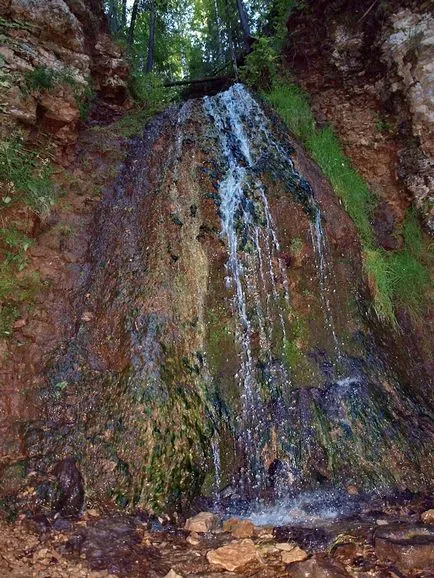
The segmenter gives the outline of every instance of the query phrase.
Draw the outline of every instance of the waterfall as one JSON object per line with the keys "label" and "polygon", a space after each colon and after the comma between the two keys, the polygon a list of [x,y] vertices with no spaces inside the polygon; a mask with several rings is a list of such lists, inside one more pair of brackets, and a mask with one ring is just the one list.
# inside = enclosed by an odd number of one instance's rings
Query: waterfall
{"label": "waterfall", "polygon": [[[226,242],[228,254],[227,268],[227,285],[232,291],[233,310],[236,316],[236,339],[240,352],[240,365],[237,377],[241,393],[242,411],[238,419],[238,439],[245,466],[240,479],[244,492],[255,492],[263,486],[265,468],[263,462],[264,439],[268,437],[273,421],[264,403],[257,367],[258,359],[265,361],[268,369],[267,387],[276,389],[282,399],[291,387],[290,368],[272,358],[272,337],[278,324],[280,332],[280,348],[284,350],[287,337],[288,317],[290,299],[286,271],[279,255],[280,247],[277,232],[268,202],[266,185],[261,181],[261,164],[267,155],[274,155],[293,179],[300,180],[289,155],[273,137],[270,128],[270,122],[258,104],[241,84],[237,84],[224,93],[204,99],[204,109],[214,123],[223,160],[223,174],[219,186],[219,211],[221,219],[221,236]],[[317,217],[312,227],[325,312],[328,325],[339,352],[328,298],[327,279],[320,214],[310,191],[310,202],[315,209]],[[259,335],[259,346],[253,352],[253,335],[256,331]]]}

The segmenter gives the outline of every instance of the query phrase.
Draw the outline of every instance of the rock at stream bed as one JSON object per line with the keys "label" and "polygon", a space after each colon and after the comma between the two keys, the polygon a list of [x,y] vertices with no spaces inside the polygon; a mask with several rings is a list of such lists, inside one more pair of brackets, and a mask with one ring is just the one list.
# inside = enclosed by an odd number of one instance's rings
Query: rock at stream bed
{"label": "rock at stream bed", "polygon": [[222,567],[231,572],[243,569],[251,563],[256,562],[261,562],[261,559],[253,541],[249,539],[245,539],[241,541],[235,541],[229,544],[208,552],[207,555],[207,559],[210,564]]}
{"label": "rock at stream bed", "polygon": [[325,558],[320,558],[314,557],[310,559],[292,564],[288,567],[288,578],[349,578],[349,575],[341,564]]}
{"label": "rock at stream bed", "polygon": [[375,550],[378,558],[391,562],[397,566],[401,571],[416,570],[432,570],[434,567],[434,529],[424,526],[411,525],[403,528],[398,526],[378,529],[375,535]]}
{"label": "rock at stream bed", "polygon": [[[298,545],[293,545],[287,544],[292,547],[281,552],[281,559],[284,564],[292,564],[296,562],[300,562],[305,560],[308,558],[308,554],[302,549]],[[276,546],[279,548],[279,545]]]}
{"label": "rock at stream bed", "polygon": [[185,529],[191,532],[202,533],[206,533],[211,531],[217,528],[219,520],[218,516],[210,512],[201,512],[194,517],[187,519],[185,525]]}
{"label": "rock at stream bed", "polygon": [[421,514],[421,519],[424,524],[434,524],[434,509],[430,509],[428,510],[427,510]]}
{"label": "rock at stream bed", "polygon": [[251,538],[254,534],[255,528],[254,524],[250,521],[236,518],[230,518],[223,523],[223,530],[232,534],[236,538],[242,539],[247,538]]}

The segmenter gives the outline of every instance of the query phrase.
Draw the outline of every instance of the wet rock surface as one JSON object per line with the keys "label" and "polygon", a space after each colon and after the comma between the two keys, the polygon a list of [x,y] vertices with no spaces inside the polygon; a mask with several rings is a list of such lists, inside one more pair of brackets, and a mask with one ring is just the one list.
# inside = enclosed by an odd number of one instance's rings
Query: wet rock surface
{"label": "wet rock surface", "polygon": [[386,560],[397,566],[401,571],[420,570],[434,570],[434,528],[414,525],[406,528],[402,528],[398,526],[387,527],[376,530],[375,535],[375,548],[377,556],[382,560]]}
{"label": "wet rock surface", "polygon": [[[85,510],[78,520],[56,517],[49,512],[28,517],[20,516],[12,526],[3,519],[0,523],[0,574],[5,577],[96,578],[117,576],[127,578],[221,578],[233,576],[276,578],[284,577],[303,578],[428,578],[432,573],[432,551],[433,529],[412,521],[414,516],[419,517],[430,498],[419,496],[407,500],[405,506],[374,502],[357,519],[322,522],[323,528],[331,538],[326,550],[314,546],[304,549],[295,541],[278,542],[274,537],[270,527],[256,527],[252,539],[234,540],[232,535],[219,529],[203,534],[196,544],[189,543],[189,533],[166,521],[139,512],[135,515],[103,514],[95,510]],[[303,530],[305,536],[310,532],[314,533],[318,528],[305,526]],[[386,526],[379,526],[374,522],[375,518],[386,520]],[[287,531],[293,533],[301,529],[291,525]],[[430,540],[432,549],[422,550]],[[219,528],[226,521],[219,519]]]}

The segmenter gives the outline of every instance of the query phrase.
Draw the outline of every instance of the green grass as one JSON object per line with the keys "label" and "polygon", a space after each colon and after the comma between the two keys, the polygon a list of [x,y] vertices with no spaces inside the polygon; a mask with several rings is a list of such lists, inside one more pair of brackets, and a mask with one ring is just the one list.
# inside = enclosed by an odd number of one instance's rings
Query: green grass
{"label": "green grass", "polygon": [[36,151],[30,151],[25,149],[22,139],[19,135],[14,135],[8,140],[0,141],[0,208],[15,202],[21,201],[28,206],[36,213],[40,215],[48,214],[55,202],[57,194],[56,188],[51,178],[52,174],[52,168],[50,162]]}
{"label": "green grass", "polygon": [[397,306],[403,307],[415,318],[423,313],[426,303],[425,295],[430,282],[428,268],[427,257],[424,253],[424,244],[422,231],[415,210],[409,210],[402,226],[403,248],[392,252],[387,252],[378,247],[371,222],[378,201],[363,179],[352,166],[345,154],[337,137],[331,127],[317,128],[307,94],[288,80],[281,79],[273,84],[272,89],[262,95],[274,108],[294,135],[301,140],[329,180],[355,225],[362,243],[364,269],[373,295],[374,308],[379,318],[389,322],[397,327],[395,312]]}

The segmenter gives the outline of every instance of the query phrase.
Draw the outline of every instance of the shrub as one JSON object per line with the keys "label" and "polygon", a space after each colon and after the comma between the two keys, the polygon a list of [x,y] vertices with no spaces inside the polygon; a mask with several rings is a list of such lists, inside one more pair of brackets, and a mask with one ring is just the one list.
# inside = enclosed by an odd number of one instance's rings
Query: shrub
{"label": "shrub", "polygon": [[246,84],[252,87],[260,86],[270,90],[276,77],[277,71],[277,56],[274,48],[273,48],[271,39],[266,37],[261,37],[255,41],[252,51],[246,57],[244,66],[240,67],[240,79]]}
{"label": "shrub", "polygon": [[171,103],[175,101],[178,95],[178,90],[165,87],[162,79],[155,73],[144,74],[138,73],[133,73],[130,80],[130,89],[133,96],[138,104],[148,109],[150,116],[163,110]]}

